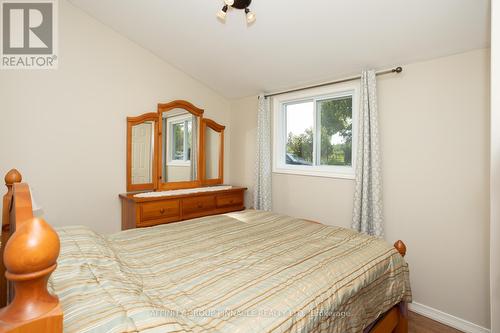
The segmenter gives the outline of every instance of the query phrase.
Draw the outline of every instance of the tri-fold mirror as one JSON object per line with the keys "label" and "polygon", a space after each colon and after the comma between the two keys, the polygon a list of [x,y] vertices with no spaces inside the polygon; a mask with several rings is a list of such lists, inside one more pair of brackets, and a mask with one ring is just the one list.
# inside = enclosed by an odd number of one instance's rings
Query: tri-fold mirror
{"label": "tri-fold mirror", "polygon": [[127,117],[127,191],[164,190],[200,187],[201,186],[223,184],[224,131],[225,127],[210,119],[203,118],[203,110],[186,101],[179,100],[164,104],[159,104],[157,113],[149,113],[136,117]]}

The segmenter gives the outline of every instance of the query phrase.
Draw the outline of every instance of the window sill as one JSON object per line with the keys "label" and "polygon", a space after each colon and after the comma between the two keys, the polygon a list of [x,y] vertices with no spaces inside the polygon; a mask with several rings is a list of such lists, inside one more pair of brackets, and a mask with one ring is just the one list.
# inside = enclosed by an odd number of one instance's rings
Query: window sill
{"label": "window sill", "polygon": [[274,169],[272,174],[284,174],[291,175],[306,176],[317,177],[328,178],[341,179],[354,180],[356,176],[352,173],[346,173],[326,171],[313,171],[301,170],[279,169]]}
{"label": "window sill", "polygon": [[166,164],[168,165],[166,166],[170,166],[185,167],[190,167],[191,165],[191,163],[189,162],[185,163],[187,162],[170,162]]}

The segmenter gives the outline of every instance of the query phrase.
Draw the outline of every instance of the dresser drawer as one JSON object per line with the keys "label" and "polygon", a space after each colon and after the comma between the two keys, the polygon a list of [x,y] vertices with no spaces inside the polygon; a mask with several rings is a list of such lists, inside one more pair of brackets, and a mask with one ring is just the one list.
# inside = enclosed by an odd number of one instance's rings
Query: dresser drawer
{"label": "dresser drawer", "polygon": [[164,201],[160,201],[148,203],[144,203],[140,205],[140,221],[159,220],[171,219],[174,221],[180,219],[180,200],[166,200]]}
{"label": "dresser drawer", "polygon": [[150,227],[160,225],[172,223],[181,221],[180,217],[176,216],[177,217],[169,217],[160,219],[150,220],[139,221],[137,222],[135,227],[138,228]]}
{"label": "dresser drawer", "polygon": [[222,207],[235,206],[241,206],[243,203],[243,193],[233,193],[235,194],[230,194],[220,195],[216,197],[216,204],[218,208]]}
{"label": "dresser drawer", "polygon": [[200,213],[206,213],[207,210],[215,209],[216,206],[215,201],[215,196],[199,196],[201,197],[186,198],[182,200],[182,209],[183,217],[193,215],[197,215]]}
{"label": "dresser drawer", "polygon": [[200,193],[192,193],[172,196],[160,197],[138,197],[133,193],[129,193],[120,195],[122,207],[122,230],[126,230],[136,228],[142,228],[183,221],[210,215],[221,214],[237,211],[244,209],[244,188],[234,188],[231,190],[224,190],[212,192]]}

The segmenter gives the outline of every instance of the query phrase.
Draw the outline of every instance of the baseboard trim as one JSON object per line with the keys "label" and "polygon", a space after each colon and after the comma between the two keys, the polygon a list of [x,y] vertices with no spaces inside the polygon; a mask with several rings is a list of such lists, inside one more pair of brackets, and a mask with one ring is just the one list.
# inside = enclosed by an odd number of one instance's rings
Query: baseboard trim
{"label": "baseboard trim", "polygon": [[490,329],[485,328],[473,323],[438,310],[419,303],[414,302],[409,304],[409,310],[414,312],[456,329],[462,331],[466,333],[490,333]]}

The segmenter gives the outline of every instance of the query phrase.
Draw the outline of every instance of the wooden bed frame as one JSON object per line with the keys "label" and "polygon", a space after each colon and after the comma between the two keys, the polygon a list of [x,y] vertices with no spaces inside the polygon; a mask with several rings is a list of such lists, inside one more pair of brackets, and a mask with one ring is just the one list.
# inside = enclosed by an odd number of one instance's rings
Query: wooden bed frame
{"label": "wooden bed frame", "polygon": [[[28,184],[22,182],[22,175],[15,168],[7,173],[5,180],[8,191],[3,200],[2,225],[0,259],[0,308],[0,333],[63,333],[63,314],[57,296],[51,295],[47,289],[47,282],[52,272],[56,269],[60,246],[58,235],[44,220],[33,216],[30,190]],[[369,331],[371,333],[408,333],[407,309],[406,304],[402,303],[395,306],[379,318]],[[406,253],[406,245],[401,241],[397,241],[394,246],[403,257]]]}

